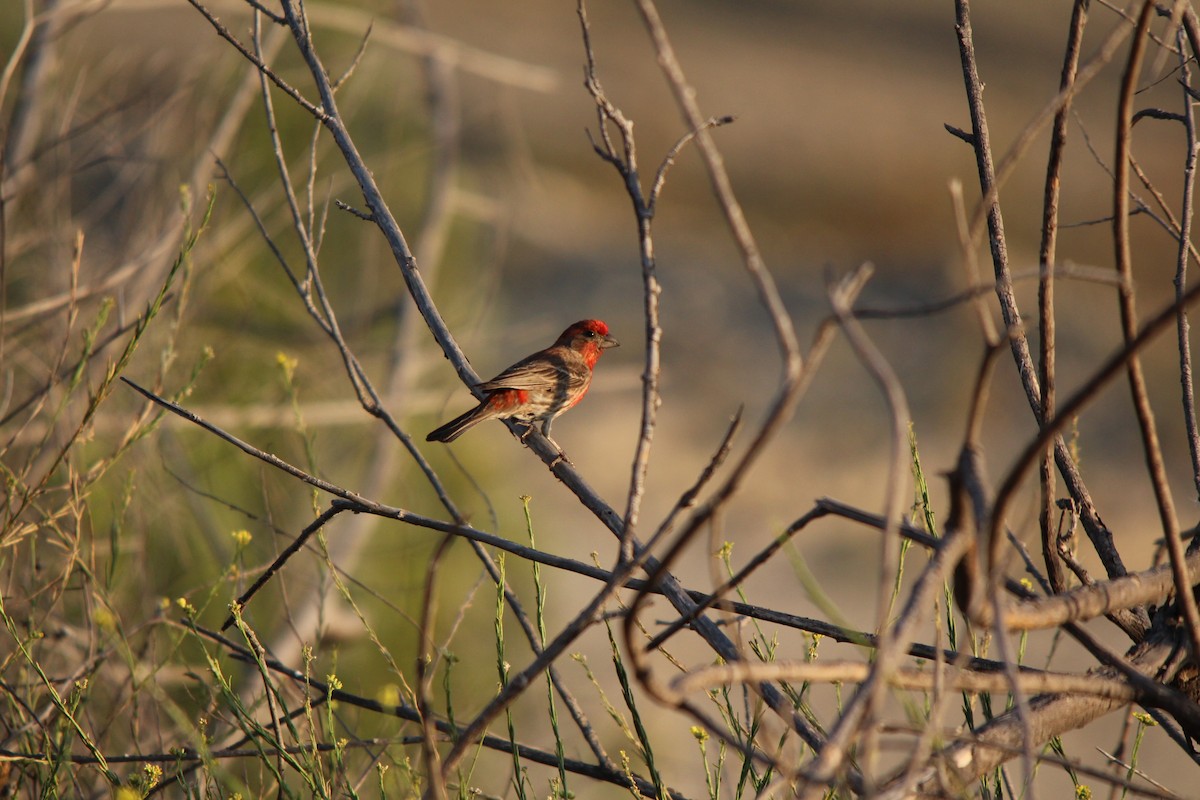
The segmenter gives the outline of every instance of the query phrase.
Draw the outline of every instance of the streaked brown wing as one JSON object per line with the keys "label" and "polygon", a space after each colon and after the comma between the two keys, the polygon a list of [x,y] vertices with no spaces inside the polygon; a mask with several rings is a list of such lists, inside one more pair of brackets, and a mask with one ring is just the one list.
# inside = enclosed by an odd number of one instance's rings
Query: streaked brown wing
{"label": "streaked brown wing", "polygon": [[511,366],[492,379],[481,384],[479,388],[485,392],[500,389],[560,391],[577,389],[587,381],[589,371],[571,363],[569,359],[582,360],[570,350],[560,351],[549,350],[529,357]]}

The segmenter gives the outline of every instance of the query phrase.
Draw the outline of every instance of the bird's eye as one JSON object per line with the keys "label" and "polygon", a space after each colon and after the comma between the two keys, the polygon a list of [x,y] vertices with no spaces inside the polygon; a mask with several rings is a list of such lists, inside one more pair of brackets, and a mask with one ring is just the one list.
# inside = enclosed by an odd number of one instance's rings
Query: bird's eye
{"label": "bird's eye", "polygon": [[595,338],[597,334],[596,331],[592,330],[586,330],[585,335],[591,338]]}

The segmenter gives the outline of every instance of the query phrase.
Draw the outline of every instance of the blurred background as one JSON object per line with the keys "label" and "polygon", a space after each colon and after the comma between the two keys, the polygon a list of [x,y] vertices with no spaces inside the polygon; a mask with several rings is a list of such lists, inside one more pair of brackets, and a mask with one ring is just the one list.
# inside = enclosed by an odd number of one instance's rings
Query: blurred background
{"label": "blurred background", "polygon": [[[183,403],[202,417],[341,486],[425,515],[446,516],[432,489],[384,428],[360,409],[337,352],[313,324],[246,204],[294,271],[303,272],[253,73],[193,7],[182,1],[34,4],[56,20],[40,61],[5,77],[9,146],[4,196],[6,460],[59,433],[18,404],[47,382],[60,342],[73,354],[107,297],[115,302],[100,337],[131,322],[158,289],[177,250],[184,216],[196,223],[211,185],[214,212],[162,322],[126,374],[174,393],[213,351]],[[332,76],[354,68],[337,95],[342,115],[412,245],[442,313],[478,373],[487,378],[585,316],[605,319],[623,346],[606,354],[586,402],[555,424],[555,437],[597,492],[622,511],[639,427],[644,328],[635,221],[619,175],[592,151],[597,112],[583,84],[584,51],[574,4],[541,0],[496,4],[443,0],[436,3],[308,3],[316,46]],[[867,0],[856,3],[663,1],[661,15],[705,114],[737,117],[715,132],[737,193],[805,346],[829,314],[826,281],[869,261],[876,269],[859,306],[902,311],[947,298],[973,285],[961,252],[949,186],[959,181],[971,210],[979,189],[972,150],[942,126],[970,127],[950,3]],[[418,319],[383,237],[331,203],[363,204],[337,152],[307,116],[275,91],[284,154],[300,196],[312,198],[324,284],[346,340],[473,525],[525,542],[521,495],[529,495],[540,548],[609,566],[617,542],[499,425],[483,425],[450,447],[424,444],[424,433],[472,402]],[[244,581],[228,572],[262,565],[310,520],[321,500],[181,420],[168,420],[97,484],[85,526],[99,539],[121,540],[112,594],[130,626],[148,617],[162,600],[189,595],[211,626]],[[663,332],[662,403],[642,518],[647,535],[702,470],[739,407],[751,431],[771,402],[781,367],[770,326],[718,210],[696,153],[687,147],[670,170],[654,224]],[[711,536],[712,550],[729,540],[736,567],[825,495],[878,513],[888,472],[889,415],[878,389],[843,341],[837,342],[790,422]],[[904,385],[936,512],[945,515],[944,473],[955,461],[984,344],[971,306],[865,324]],[[1070,2],[978,3],[972,18],[993,143],[1001,155],[1057,91]],[[1089,408],[1072,431],[1086,480],[1131,569],[1148,567],[1160,532],[1125,385],[1120,382]],[[1111,163],[1119,62],[1106,68],[1077,98],[1063,176],[1059,262],[1082,271],[1111,271]],[[328,645],[317,654],[366,695],[389,677],[317,557],[296,560],[247,613],[286,661],[320,629]],[[598,2],[588,9],[599,78],[609,97],[634,122],[643,183],[685,130],[633,4]],[[387,602],[415,616],[433,537],[420,530],[355,518],[327,531],[332,561],[367,587],[360,602],[402,665],[411,664],[414,627],[388,620]],[[851,627],[874,630],[879,546],[873,531],[824,521],[798,537],[797,550]],[[1060,398],[1080,383],[1119,343],[1114,288],[1100,281],[1064,280],[1058,289]],[[1048,134],[1042,130],[1000,194],[1022,309],[1036,327],[1036,258]],[[1193,525],[1197,501],[1181,421],[1175,348],[1168,335],[1146,357],[1181,522]],[[996,482],[1036,428],[1009,358],[1003,357],[989,405],[984,446]],[[1133,219],[1140,310],[1148,317],[1170,299],[1175,268],[1173,239],[1144,214]],[[1177,126],[1148,119],[1136,127],[1134,155],[1177,210],[1184,139]],[[787,556],[779,556],[758,577],[759,601],[796,614],[820,615]],[[442,588],[447,626],[468,592],[485,620],[492,600],[466,547],[455,548]],[[572,617],[593,589],[579,576],[549,574],[551,632]],[[1179,108],[1175,58],[1150,63],[1137,106]],[[311,82],[292,45],[268,28],[263,41],[280,76],[312,100]],[[120,386],[93,429],[97,449],[119,436],[142,405]],[[0,4],[0,55],[26,48],[27,6]],[[492,668],[492,643],[462,638],[451,643],[463,675]],[[1015,533],[1037,552],[1036,494],[1029,485],[1011,520]],[[688,587],[712,586],[711,552],[691,551],[676,571]],[[250,16],[241,2],[207,4],[236,37],[249,41]],[[1085,45],[1085,60],[1120,19],[1097,3]],[[602,634],[579,647],[598,663],[609,656]],[[1175,756],[1163,747],[1144,756],[1151,774]],[[1055,642],[1031,641],[1031,663],[1042,665]],[[712,658],[706,649],[679,642],[682,660]],[[464,676],[463,709],[485,699]],[[254,535],[243,551],[228,534],[240,528]],[[1055,665],[1082,664],[1066,644]],[[991,265],[983,246],[977,252],[986,281]],[[694,759],[690,738],[674,759]],[[1119,646],[1108,625],[1095,632]]]}

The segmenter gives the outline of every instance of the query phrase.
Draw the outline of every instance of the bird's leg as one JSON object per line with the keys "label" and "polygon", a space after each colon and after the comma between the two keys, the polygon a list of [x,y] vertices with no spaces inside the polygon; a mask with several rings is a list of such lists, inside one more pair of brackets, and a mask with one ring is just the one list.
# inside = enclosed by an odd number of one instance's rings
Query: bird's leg
{"label": "bird's leg", "polygon": [[565,463],[569,466],[574,467],[573,463],[565,453],[565,452],[557,443],[550,439],[549,441],[558,451],[557,455],[548,466],[551,470],[560,463]]}
{"label": "bird's leg", "polygon": [[543,422],[541,430],[542,434],[547,440],[558,452],[557,457],[551,462],[550,467],[552,470],[559,462],[564,462],[573,467],[574,465],[566,455],[564,450],[550,435],[550,427],[554,417],[549,417]]}
{"label": "bird's leg", "polygon": [[[557,456],[550,464],[550,468],[552,468],[561,462],[574,466],[561,446],[546,434],[546,426],[544,424],[541,429],[543,435],[547,440],[558,452]],[[527,439],[536,429],[533,422],[525,422],[524,430],[518,434],[518,438],[522,443],[527,445]]]}

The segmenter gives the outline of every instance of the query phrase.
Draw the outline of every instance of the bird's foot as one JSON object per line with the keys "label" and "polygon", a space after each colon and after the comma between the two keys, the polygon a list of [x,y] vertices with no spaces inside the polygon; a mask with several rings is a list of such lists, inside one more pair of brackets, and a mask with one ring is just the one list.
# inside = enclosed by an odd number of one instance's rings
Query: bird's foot
{"label": "bird's foot", "polygon": [[552,438],[547,437],[547,441],[558,451],[557,455],[552,461],[549,466],[552,469],[560,463],[565,463],[573,468],[574,466],[573,462],[568,458],[562,447],[557,444]]}

